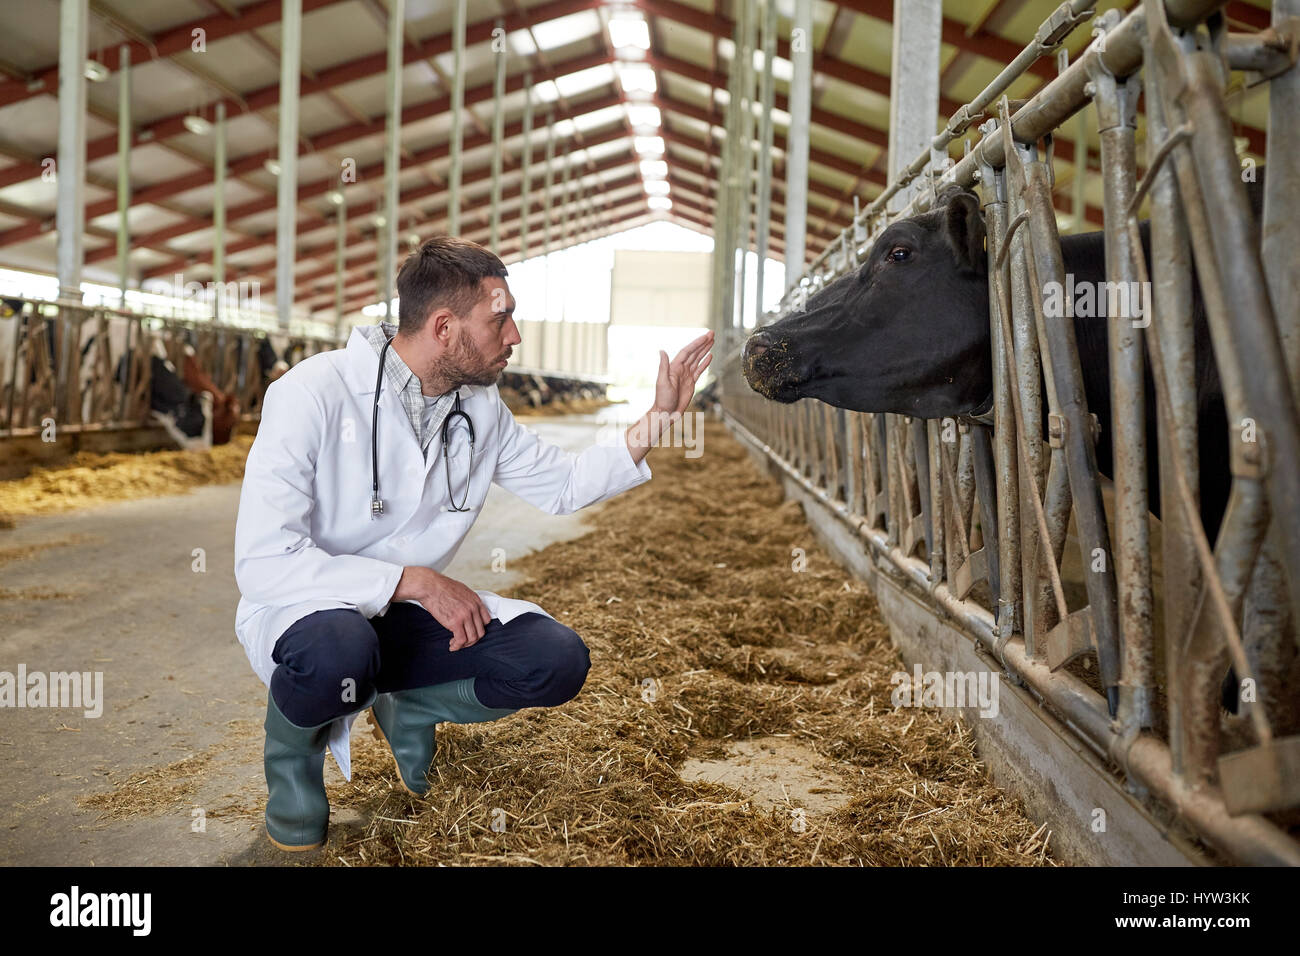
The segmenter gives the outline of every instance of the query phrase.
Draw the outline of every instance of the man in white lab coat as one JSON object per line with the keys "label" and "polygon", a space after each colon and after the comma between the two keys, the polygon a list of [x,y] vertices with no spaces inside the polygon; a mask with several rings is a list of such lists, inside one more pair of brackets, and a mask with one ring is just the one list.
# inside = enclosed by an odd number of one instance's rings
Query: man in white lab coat
{"label": "man in white lab coat", "polygon": [[248,456],[236,527],[235,574],[241,593],[235,629],[268,693],[264,766],[268,785],[266,824],[270,841],[287,850],[315,849],[324,843],[330,811],[322,779],[326,744],[350,780],[349,732],[365,709],[392,750],[401,784],[416,795],[427,792],[437,723],[490,721],[530,706],[558,706],[579,693],[590,663],[582,638],[534,604],[473,589],[442,574],[482,508],[492,482],[552,514],[566,514],[639,485],[651,477],[645,457],[667,419],[684,412],[710,356],[711,332],[687,346],[671,363],[662,351],[654,407],[613,446],[597,444],[578,454],[553,446],[513,421],[496,384],[519,337],[505,267],[495,255],[472,242],[444,236],[430,239],[406,259],[398,275],[399,323],[355,328],[345,348],[306,358],[267,388],[257,438]]}

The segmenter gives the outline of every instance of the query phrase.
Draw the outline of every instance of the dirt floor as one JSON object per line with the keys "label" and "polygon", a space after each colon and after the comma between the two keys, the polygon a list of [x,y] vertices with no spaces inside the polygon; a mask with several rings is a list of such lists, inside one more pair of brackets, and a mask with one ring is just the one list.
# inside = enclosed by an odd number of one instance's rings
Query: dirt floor
{"label": "dirt floor", "polygon": [[[786,502],[718,423],[709,422],[698,459],[666,446],[651,453],[652,482],[561,524],[529,525],[518,510],[527,506],[506,494],[490,503],[450,573],[472,584],[536,601],[583,636],[592,651],[593,668],[579,697],[560,708],[527,710],[492,724],[441,727],[431,795],[417,800],[399,786],[390,754],[360,720],[353,736],[354,777],[348,784],[326,763],[333,815],[328,845],[319,852],[289,856],[271,848],[262,835],[261,721],[266,696],[229,629],[236,595],[231,570],[236,483],[35,517],[19,517],[0,536],[0,670],[103,669],[106,713],[98,722],[53,709],[0,711],[0,862],[307,864],[681,864],[1053,865],[1049,835],[983,777],[969,731],[931,711],[891,708],[889,676],[901,667],[869,593],[820,551],[797,505]],[[528,541],[553,543],[510,564],[513,584],[483,580],[492,548],[509,539],[511,555],[523,555]],[[532,426],[570,448],[589,442],[594,423],[554,419]],[[206,572],[192,571],[193,548],[205,547]],[[22,498],[0,487],[0,513]]]}

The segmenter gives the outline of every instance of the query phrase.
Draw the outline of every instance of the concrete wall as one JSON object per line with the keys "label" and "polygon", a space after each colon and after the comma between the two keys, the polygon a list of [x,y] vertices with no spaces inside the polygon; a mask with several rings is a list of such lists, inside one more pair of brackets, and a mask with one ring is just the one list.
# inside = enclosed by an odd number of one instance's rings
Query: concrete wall
{"label": "concrete wall", "polygon": [[707,253],[616,250],[611,280],[611,322],[631,326],[708,327],[711,256]]}

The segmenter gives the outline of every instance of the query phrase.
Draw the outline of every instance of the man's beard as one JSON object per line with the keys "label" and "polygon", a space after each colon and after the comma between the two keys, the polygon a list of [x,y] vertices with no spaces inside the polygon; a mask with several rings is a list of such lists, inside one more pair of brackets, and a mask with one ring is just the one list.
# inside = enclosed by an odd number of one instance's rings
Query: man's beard
{"label": "man's beard", "polygon": [[448,352],[434,360],[430,368],[430,374],[433,380],[447,383],[450,390],[463,385],[490,386],[496,384],[503,370],[497,368],[495,363],[500,359],[484,360],[469,341],[468,336],[458,335],[456,344]]}

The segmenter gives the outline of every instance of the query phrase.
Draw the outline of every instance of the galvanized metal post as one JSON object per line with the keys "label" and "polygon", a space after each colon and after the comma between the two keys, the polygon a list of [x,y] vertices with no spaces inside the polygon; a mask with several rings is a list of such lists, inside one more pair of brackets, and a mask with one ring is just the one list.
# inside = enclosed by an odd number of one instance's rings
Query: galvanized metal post
{"label": "galvanized metal post", "polygon": [[562,255],[567,250],[570,240],[570,231],[571,217],[569,204],[570,200],[570,178],[571,172],[567,154],[563,160],[563,168],[561,178],[560,207],[560,228],[559,247]]}
{"label": "galvanized metal post", "polygon": [[131,117],[131,84],[130,45],[125,43],[119,46],[119,76],[117,194],[118,215],[117,246],[120,304],[124,308],[129,275],[129,252],[130,246],[129,211],[131,196],[130,167],[130,152],[133,136]]}
{"label": "galvanized metal post", "polygon": [[554,181],[553,169],[555,150],[555,117],[553,112],[548,112],[546,121],[547,131],[543,191],[543,225],[542,248],[544,279],[544,306],[542,316],[542,324],[538,326],[537,368],[546,368],[544,363],[547,356],[545,336],[546,323],[549,319],[549,311],[551,284],[551,223],[552,197]]}
{"label": "galvanized metal post", "polygon": [[743,126],[742,113],[744,106],[745,49],[748,37],[748,3],[741,5],[734,32],[734,50],[729,69],[729,96],[722,165],[719,177],[719,210],[723,228],[720,236],[715,239],[715,249],[721,246],[721,261],[714,266],[721,278],[721,307],[719,311],[720,333],[718,337],[726,347],[736,328],[736,298],[739,273],[736,261],[736,251],[741,242],[741,179],[742,156],[747,155],[747,147],[739,138]]}
{"label": "galvanized metal post", "polygon": [[[939,104],[940,41],[942,29],[942,0],[894,0],[893,39],[891,70],[889,168],[891,182],[903,172],[914,157],[928,148],[935,133]],[[910,186],[897,192],[889,204],[890,212],[901,210],[925,183],[919,178]]]}
{"label": "galvanized metal post", "polygon": [[741,110],[736,137],[735,163],[733,174],[736,180],[737,244],[739,253],[737,271],[737,307],[734,320],[736,329],[742,332],[745,324],[745,280],[747,269],[747,258],[751,240],[751,193],[753,185],[754,147],[754,78],[753,57],[756,41],[757,20],[754,0],[747,0],[742,4],[743,46],[736,51],[741,58]]}
{"label": "galvanized metal post", "polygon": [[297,166],[301,32],[301,0],[283,0],[281,28],[281,62],[278,153],[279,172],[277,196],[277,257],[276,280],[277,315],[279,327],[287,330],[291,319],[294,299],[294,270],[296,255]]}
{"label": "galvanized metal post", "polygon": [[386,90],[387,98],[387,125],[385,147],[384,182],[385,200],[385,225],[382,235],[383,248],[379,260],[383,271],[379,285],[383,299],[384,319],[391,319],[392,302],[395,296],[395,280],[399,218],[398,198],[400,167],[403,57],[405,0],[389,0],[389,9]]}
{"label": "galvanized metal post", "polygon": [[553,189],[553,170],[555,150],[555,119],[553,113],[548,113],[546,122],[547,126],[547,134],[544,161],[543,196],[543,219],[542,254],[547,263],[546,270],[549,276],[549,266],[552,195]]}
{"label": "galvanized metal post", "polygon": [[[1300,270],[1295,267],[1297,251],[1300,247],[1300,215],[1296,214],[1296,197],[1300,195],[1300,125],[1295,120],[1300,114],[1300,67],[1293,67],[1269,81],[1269,114],[1262,253],[1274,313],[1277,318],[1295,400],[1300,405]],[[1273,0],[1273,24],[1280,34],[1285,29],[1300,30],[1300,0]]]}
{"label": "galvanized metal post", "polygon": [[341,339],[344,314],[344,262],[346,243],[347,216],[346,196],[340,188],[339,193],[343,198],[337,207],[336,218],[335,281],[335,337]]}
{"label": "galvanized metal post", "polygon": [[[928,148],[934,135],[939,105],[939,72],[942,14],[942,0],[894,0],[891,81],[890,133],[888,155],[891,181],[901,175],[914,156]],[[987,554],[1005,543],[1009,531],[1003,506],[1005,498],[999,494],[996,520],[991,506],[985,513],[988,520],[982,524]],[[907,429],[899,416],[889,416],[887,423],[890,465],[900,468],[899,480],[909,480],[901,474],[902,456],[894,450],[907,448]],[[912,427],[912,443],[916,460],[920,462],[929,452],[925,429]],[[920,187],[920,181],[897,193],[890,202],[890,210],[900,210]],[[995,471],[1000,486],[1004,476],[1002,443],[997,443]],[[1000,587],[1004,595],[1009,591],[1009,572],[1005,560],[998,562],[1001,567]],[[928,480],[917,483],[926,515],[929,519]],[[993,366],[996,384],[1000,364],[999,339],[995,328]],[[898,531],[904,531],[913,516],[896,512]],[[935,550],[933,520],[927,530],[927,553]],[[895,510],[905,505],[897,495],[891,495]],[[998,616],[1009,627],[1011,616],[1003,613]],[[927,462],[929,469],[939,469],[941,462]],[[994,520],[998,532],[991,533]]]}
{"label": "galvanized metal post", "polygon": [[[1140,305],[1135,257],[1141,252],[1132,245],[1126,215],[1136,188],[1136,102],[1141,91],[1136,74],[1120,80],[1098,64],[1091,71],[1100,138],[1104,200],[1106,277],[1114,287],[1139,300],[1122,305],[1117,296],[1115,302],[1121,315],[1110,315],[1107,321],[1112,402],[1113,478],[1116,491],[1114,559],[1118,589],[1120,638],[1124,653],[1118,717],[1127,734],[1152,726],[1154,651],[1152,635],[1152,595],[1146,450],[1143,322],[1150,320],[1138,314]],[[1113,11],[1101,18],[1109,31],[1118,23],[1119,11]]]}
{"label": "galvanized metal post", "polygon": [[451,104],[451,133],[450,154],[451,160],[448,182],[449,205],[448,232],[452,235],[458,235],[460,231],[461,181],[464,94],[464,54],[466,35],[467,0],[456,0],[453,21],[453,70]]}
{"label": "galvanized metal post", "polygon": [[[501,197],[502,190],[501,181],[503,165],[504,104],[507,58],[507,51],[503,48],[496,56],[494,88],[493,150],[491,169],[490,247],[494,253],[500,255]],[[504,32],[503,21],[497,20],[497,27]],[[523,217],[526,221],[527,210],[526,204],[523,209]]]}
{"label": "galvanized metal post", "polygon": [[757,213],[757,249],[755,326],[761,325],[764,314],[763,302],[765,278],[765,267],[770,239],[771,186],[773,141],[774,137],[772,115],[774,96],[773,61],[775,56],[777,21],[775,0],[766,0],[762,28],[762,41],[764,64],[761,88],[761,111]]}
{"label": "galvanized metal post", "polygon": [[787,134],[786,168],[787,178],[785,212],[785,284],[787,289],[797,284],[804,270],[806,241],[809,162],[809,132],[811,120],[812,62],[813,53],[812,0],[795,0],[793,31],[790,43],[793,74],[789,95],[790,125]]}
{"label": "galvanized metal post", "polygon": [[1075,149],[1074,180],[1071,185],[1072,209],[1072,229],[1075,234],[1087,230],[1086,203],[1086,182],[1088,145],[1087,128],[1087,108],[1079,110],[1075,120]]}
{"label": "galvanized metal post", "polygon": [[87,108],[85,69],[87,57],[87,0],[60,0],[60,42],[58,90],[58,140],[56,173],[57,193],[56,218],[57,240],[57,272],[60,299],[81,302],[80,280],[83,261],[85,158],[86,149],[85,122]]}
{"label": "galvanized metal post", "polygon": [[[1296,251],[1300,246],[1300,216],[1296,216],[1296,196],[1300,194],[1300,142],[1295,117],[1300,114],[1300,68],[1294,66],[1269,80],[1269,117],[1262,226],[1261,256],[1291,384],[1293,402],[1300,405],[1300,270],[1295,269]],[[1294,637],[1298,622],[1288,613],[1283,538],[1294,532],[1295,516],[1274,511],[1268,536],[1252,577],[1245,612],[1244,638],[1252,672],[1257,682],[1256,706],[1263,707],[1275,733],[1294,736],[1297,728],[1297,702],[1292,683],[1298,649]],[[1300,0],[1273,0],[1272,26],[1279,36],[1294,36],[1300,28]]]}
{"label": "galvanized metal post", "polygon": [[[87,0],[62,0],[60,10],[59,127],[56,173],[57,188],[56,221],[57,234],[56,247],[59,300],[78,304],[82,298],[80,287],[84,239],[85,117],[86,109],[85,72],[87,41]],[[60,346],[55,378],[55,412],[58,421],[68,422],[70,384],[68,377],[75,339],[79,338],[79,313],[73,312],[69,320],[61,313],[58,326]]]}
{"label": "galvanized metal post", "polygon": [[213,164],[214,168],[213,225],[213,280],[216,287],[214,301],[214,318],[221,320],[225,310],[225,282],[226,206],[225,187],[227,171],[226,114],[225,102],[219,100],[215,107]]}
{"label": "galvanized metal post", "polygon": [[522,212],[519,235],[520,247],[520,261],[527,261],[529,251],[529,234],[528,221],[531,204],[531,184],[533,108],[532,85],[532,76],[530,72],[524,75],[525,102],[522,124],[523,144],[521,162],[521,171],[522,179],[521,194]]}
{"label": "galvanized metal post", "polygon": [[[715,191],[713,249],[711,263],[710,308],[709,322],[717,341],[723,342],[725,333],[730,324],[725,308],[728,296],[726,291],[733,280],[734,262],[728,260],[728,251],[731,247],[730,234],[732,223],[729,213],[730,205],[730,193],[728,171],[730,167],[730,157],[734,147],[732,140],[732,118],[736,108],[735,92],[737,84],[736,61],[734,55],[729,66],[728,99],[719,167]],[[739,44],[740,25],[738,21],[732,35]],[[712,125],[709,129],[710,146],[712,139]]]}

